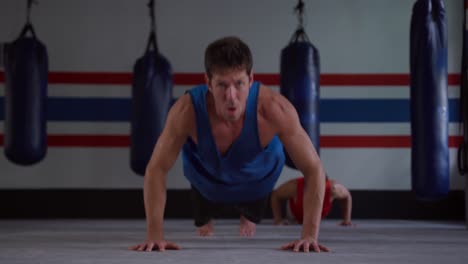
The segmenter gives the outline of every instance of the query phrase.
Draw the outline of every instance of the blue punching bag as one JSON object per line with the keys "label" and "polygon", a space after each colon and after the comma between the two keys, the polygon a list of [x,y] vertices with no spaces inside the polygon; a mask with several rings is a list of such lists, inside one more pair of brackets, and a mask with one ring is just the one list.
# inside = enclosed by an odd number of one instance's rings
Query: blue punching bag
{"label": "blue punching bag", "polygon": [[[460,175],[464,175],[468,173],[468,18],[466,14],[468,11],[468,1],[464,1],[464,7],[463,11],[464,15],[463,24],[463,37],[461,69],[460,92],[460,100],[459,115],[461,124],[463,128],[463,139],[458,148],[457,159],[458,170]],[[468,181],[466,181],[467,187],[468,185]],[[466,212],[468,216],[468,209]],[[466,193],[468,196],[468,191]],[[468,206],[468,203],[465,204]]]}
{"label": "blue punching bag", "polygon": [[411,156],[412,188],[419,200],[435,200],[445,197],[449,190],[449,161],[448,132],[447,57],[447,30],[444,4],[442,0],[419,0],[414,4],[411,22],[410,53],[411,86],[410,90],[412,147]]}
{"label": "blue punching bag", "polygon": [[[301,24],[294,34],[288,46],[283,49],[281,53],[280,78],[280,91],[294,106],[298,113],[301,125],[309,136],[317,152],[319,152],[320,140],[319,102],[320,69],[319,62],[319,51],[312,45],[303,29]],[[289,167],[296,168],[286,151],[286,163]],[[297,8],[302,9],[301,2]],[[299,10],[301,16],[303,10]]]}
{"label": "blue punching bag", "polygon": [[[5,44],[5,56],[4,60],[5,68],[5,146],[4,151],[7,158],[14,163],[21,165],[31,165],[40,161],[45,157],[47,149],[46,110],[47,89],[48,77],[48,57],[46,48],[36,37],[32,26],[28,21],[19,37],[11,43]],[[32,37],[26,37],[28,31],[31,31]]]}
{"label": "blue punching bag", "polygon": [[[145,173],[146,167],[150,159],[155,145],[164,127],[165,121],[171,104],[173,83],[171,66],[167,59],[158,52],[156,37],[154,26],[150,36],[146,51],[144,55],[136,61],[134,68],[133,75],[131,117],[131,147],[130,151],[131,161],[131,167],[134,172],[143,176]],[[150,49],[153,45],[153,50]]]}

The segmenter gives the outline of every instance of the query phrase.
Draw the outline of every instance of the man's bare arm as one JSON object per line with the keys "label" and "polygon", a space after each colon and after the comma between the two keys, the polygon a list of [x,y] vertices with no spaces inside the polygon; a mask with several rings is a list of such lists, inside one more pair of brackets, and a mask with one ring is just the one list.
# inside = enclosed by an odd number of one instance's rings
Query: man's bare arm
{"label": "man's bare arm", "polygon": [[[266,116],[273,124],[277,128],[278,134],[286,150],[296,166],[303,174],[305,179],[304,192],[304,215],[302,231],[302,239],[305,241],[314,241],[313,250],[319,252],[318,237],[325,186],[325,173],[318,155],[310,139],[300,124],[298,116],[294,106],[284,97],[278,94],[271,93],[270,98],[268,98],[268,107]],[[303,242],[307,244],[307,251],[309,250],[308,246],[308,242]],[[295,245],[293,250],[297,250],[297,245]],[[326,251],[326,247],[321,247]]]}
{"label": "man's bare arm", "polygon": [[341,225],[351,225],[352,200],[352,197],[349,191],[341,184],[338,183],[334,184],[334,192],[336,192],[336,198],[340,204],[341,209],[343,218]]}
{"label": "man's bare arm", "polygon": [[296,195],[297,189],[297,184],[295,180],[294,179],[286,182],[273,191],[271,197],[271,205],[274,222],[276,224],[282,224],[284,220],[282,216],[281,207],[281,203],[284,201],[294,197]]}
{"label": "man's bare arm", "polygon": [[164,212],[166,201],[166,177],[168,172],[172,167],[186,140],[189,135],[189,131],[193,131],[194,121],[194,110],[189,95],[184,95],[176,102],[169,112],[164,130],[160,136],[154,149],[152,156],[146,169],[144,180],[144,198],[147,228],[147,247],[158,246],[153,244],[164,240],[163,225]]}

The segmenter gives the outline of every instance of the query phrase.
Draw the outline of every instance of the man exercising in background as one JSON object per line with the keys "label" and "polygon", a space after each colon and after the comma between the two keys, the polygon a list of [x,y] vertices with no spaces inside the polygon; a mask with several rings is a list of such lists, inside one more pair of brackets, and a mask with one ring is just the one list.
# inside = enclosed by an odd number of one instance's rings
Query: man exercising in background
{"label": "man exercising in background", "polygon": [[[272,192],[271,199],[271,206],[275,225],[287,225],[291,221],[292,221],[298,224],[303,224],[304,178],[302,176],[295,179],[292,179],[282,184]],[[352,202],[352,196],[348,189],[343,185],[327,177],[326,176],[325,192],[321,214],[321,218],[325,218],[331,210],[334,201],[336,201],[340,204],[342,213],[342,220],[340,223],[341,226],[354,226],[351,222]],[[284,218],[281,210],[284,202],[286,202],[286,218]]]}

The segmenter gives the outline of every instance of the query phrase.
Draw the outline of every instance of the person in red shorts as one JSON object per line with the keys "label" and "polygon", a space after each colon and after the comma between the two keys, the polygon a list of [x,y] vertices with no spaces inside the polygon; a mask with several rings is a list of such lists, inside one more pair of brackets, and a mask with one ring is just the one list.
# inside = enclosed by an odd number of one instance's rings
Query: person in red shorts
{"label": "person in red shorts", "polygon": [[[289,224],[289,219],[299,224],[302,224],[303,216],[303,204],[304,182],[304,178],[303,176],[290,180],[284,183],[274,190],[271,195],[271,206],[275,225],[284,225]],[[348,189],[341,184],[328,178],[327,175],[326,180],[325,194],[321,214],[322,219],[326,217],[329,213],[335,200],[341,205],[343,219],[339,224],[343,226],[352,226],[351,220],[352,202],[352,197]],[[282,208],[282,204],[286,201],[286,218],[283,217]]]}

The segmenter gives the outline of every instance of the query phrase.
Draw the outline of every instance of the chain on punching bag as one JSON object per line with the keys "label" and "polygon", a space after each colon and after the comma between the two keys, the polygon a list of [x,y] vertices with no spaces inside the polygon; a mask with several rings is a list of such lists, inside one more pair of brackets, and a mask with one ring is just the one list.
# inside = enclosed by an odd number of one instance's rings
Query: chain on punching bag
{"label": "chain on punching bag", "polygon": [[[7,158],[14,163],[21,165],[29,165],[34,164],[40,161],[45,157],[47,149],[46,110],[48,71],[48,57],[46,48],[37,38],[29,18],[32,0],[29,0],[27,6],[27,22],[18,38],[11,43],[6,44],[4,53],[5,81],[5,146],[4,151]],[[28,31],[32,36],[27,38]]]}
{"label": "chain on punching bag", "polygon": [[411,22],[410,53],[411,86],[410,93],[411,112],[412,158],[411,168],[412,174],[412,188],[419,200],[433,200],[445,197],[449,190],[449,163],[448,132],[447,57],[447,30],[444,4],[442,0],[419,0],[414,4]]}
{"label": "chain on punching bag", "polygon": [[[304,5],[303,1],[300,1],[295,10],[298,12],[299,20],[299,26],[288,45],[281,51],[280,80],[280,91],[294,106],[299,115],[300,123],[310,138],[317,152],[319,152],[320,140],[319,100],[320,70],[319,57],[319,53],[309,40],[303,28],[303,15]],[[286,158],[286,164],[290,167],[295,168],[295,167],[285,150]]]}
{"label": "chain on punching bag", "polygon": [[151,21],[151,31],[146,50],[144,55],[136,61],[134,66],[133,75],[131,113],[131,132],[130,161],[132,170],[136,173],[143,176],[158,138],[163,130],[166,118],[171,104],[173,83],[172,78],[172,70],[169,61],[162,55],[158,51],[154,13],[154,1],[151,0],[149,4]]}

